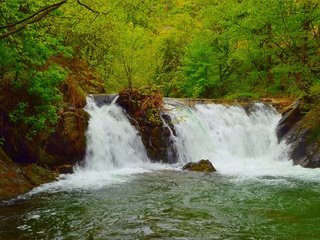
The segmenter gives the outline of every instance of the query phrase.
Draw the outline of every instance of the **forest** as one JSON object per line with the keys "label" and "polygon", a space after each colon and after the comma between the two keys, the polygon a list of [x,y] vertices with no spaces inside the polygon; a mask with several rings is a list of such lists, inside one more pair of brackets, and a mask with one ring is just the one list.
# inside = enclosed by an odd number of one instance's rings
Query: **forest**
{"label": "forest", "polygon": [[[103,87],[106,93],[113,93],[125,88],[158,89],[164,96],[177,97],[210,98],[257,98],[267,96],[291,96],[320,95],[320,9],[318,0],[264,0],[260,1],[248,0],[163,0],[159,1],[145,0],[105,0],[101,1],[85,0],[46,1],[42,0],[1,0],[0,5],[0,76],[2,89],[12,88],[11,94],[18,94],[23,90],[26,96],[15,103],[10,114],[12,122],[22,120],[33,128],[31,135],[57,122],[58,118],[57,112],[63,96],[60,86],[65,82],[70,71],[61,63],[73,59],[80,59],[88,64],[103,81]],[[65,59],[57,62],[55,58]]]}
{"label": "forest", "polygon": [[320,239],[320,19],[320,0],[0,0],[0,239]]}

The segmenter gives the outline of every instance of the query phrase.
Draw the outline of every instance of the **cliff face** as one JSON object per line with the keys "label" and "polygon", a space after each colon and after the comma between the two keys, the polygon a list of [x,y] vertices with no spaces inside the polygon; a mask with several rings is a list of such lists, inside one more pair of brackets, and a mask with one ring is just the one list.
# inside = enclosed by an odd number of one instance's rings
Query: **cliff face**
{"label": "cliff face", "polygon": [[286,141],[290,146],[290,151],[289,153],[294,163],[294,164],[309,168],[315,168],[320,167],[320,105],[314,99],[311,104],[309,99],[300,99],[294,103],[283,112],[283,116],[278,126],[277,130],[277,134],[279,141]]}

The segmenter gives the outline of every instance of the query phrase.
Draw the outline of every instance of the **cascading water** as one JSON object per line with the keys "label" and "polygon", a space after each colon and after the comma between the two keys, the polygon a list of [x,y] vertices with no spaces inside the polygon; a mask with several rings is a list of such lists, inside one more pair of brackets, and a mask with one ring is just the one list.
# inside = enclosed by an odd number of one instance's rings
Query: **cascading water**
{"label": "cascading water", "polygon": [[[171,137],[178,151],[180,163],[172,165],[150,163],[137,130],[132,126],[121,108],[114,104],[99,107],[89,97],[86,109],[90,115],[87,137],[88,141],[86,163],[75,170],[74,174],[62,175],[58,181],[40,186],[22,197],[25,201],[13,201],[0,206],[0,239],[239,239],[319,239],[320,169],[305,169],[299,166],[293,166],[287,155],[288,146],[284,143],[278,143],[275,131],[280,115],[271,108],[261,104],[255,104],[251,110],[240,107],[211,104],[201,104],[191,108],[181,103],[175,104],[169,102],[167,107],[175,128],[176,136]],[[180,166],[189,161],[197,161],[203,158],[209,158],[218,170],[218,174],[209,174],[182,172]],[[152,171],[168,169],[171,171]]]}
{"label": "cascading water", "polygon": [[176,135],[172,137],[179,156],[179,164],[169,165],[151,163],[147,156],[146,151],[137,130],[132,126],[123,110],[115,103],[98,107],[94,100],[90,96],[87,100],[86,110],[90,115],[90,119],[87,134],[87,152],[84,166],[76,168],[74,174],[61,176],[58,182],[50,183],[35,189],[31,193],[64,189],[86,189],[99,188],[111,184],[125,181],[133,175],[154,170],[168,169],[180,169],[183,164],[190,161],[198,161],[202,159],[210,159],[220,174],[236,176],[279,176],[305,178],[318,178],[319,171],[303,168],[299,166],[293,166],[287,155],[288,146],[283,142],[279,144],[276,136],[275,129],[281,117],[272,107],[268,107],[263,104],[254,104],[252,113],[248,114],[243,107],[233,106],[226,106],[215,104],[199,104],[192,108],[178,102],[172,101],[167,104],[168,112],[173,119]]}
{"label": "cascading water", "polygon": [[87,133],[87,148],[84,166],[77,166],[74,170],[74,174],[61,175],[59,181],[46,184],[32,190],[29,194],[32,194],[45,191],[73,190],[74,189],[97,189],[112,184],[127,181],[131,175],[147,172],[153,170],[165,169],[169,166],[158,164],[152,164],[149,160],[140,137],[136,129],[130,123],[126,115],[121,107],[114,103],[116,99],[110,104],[99,107],[91,97],[88,97],[85,110],[89,113],[90,117]]}
{"label": "cascading water", "polygon": [[[266,171],[274,163],[283,160],[287,160],[285,153],[286,148],[285,144],[279,144],[275,133],[275,129],[280,117],[273,109],[262,104],[256,104],[253,112],[249,114],[241,107],[233,106],[229,107],[221,105],[211,104],[206,105],[196,105],[194,109],[184,107],[181,112],[176,112],[175,115],[183,119],[176,124],[177,138],[176,140],[180,153],[182,153],[181,160],[185,162],[190,161],[197,161],[204,158],[209,159],[215,164],[219,172],[223,173],[252,174],[260,174]],[[290,165],[290,162],[286,161],[286,166]]]}
{"label": "cascading water", "polygon": [[127,117],[119,106],[113,103],[109,105],[105,105],[99,108],[97,106],[92,98],[88,98],[87,103],[86,110],[91,116],[87,132],[87,153],[85,170],[107,171],[111,171],[115,169],[120,168],[141,165],[148,160],[143,144],[136,130],[130,123]]}
{"label": "cascading water", "polygon": [[285,142],[278,143],[276,132],[276,128],[281,116],[271,107],[261,103],[257,103],[252,106],[252,112],[246,111],[243,107],[237,106],[227,106],[215,104],[200,104],[192,108],[186,106],[172,107],[168,106],[176,122],[175,127],[177,135],[175,141],[178,149],[181,162],[198,161],[201,159],[208,159],[212,161],[214,165],[220,173],[229,175],[244,176],[305,176],[308,171],[314,175],[319,174],[309,169],[305,169],[299,166],[294,166],[287,155],[289,147]]}

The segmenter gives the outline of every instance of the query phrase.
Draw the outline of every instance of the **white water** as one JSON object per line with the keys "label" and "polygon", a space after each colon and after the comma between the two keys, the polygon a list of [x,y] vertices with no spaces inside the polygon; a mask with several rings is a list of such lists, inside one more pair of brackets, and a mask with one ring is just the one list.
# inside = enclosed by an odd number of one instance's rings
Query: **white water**
{"label": "white water", "polygon": [[43,185],[33,190],[30,194],[45,191],[55,191],[79,189],[94,189],[103,187],[107,185],[124,182],[139,174],[150,171],[168,169],[180,169],[184,163],[191,161],[198,161],[202,159],[210,159],[220,174],[234,176],[242,178],[263,176],[288,177],[311,180],[320,179],[320,169],[306,169],[299,166],[294,166],[287,155],[288,147],[284,142],[278,144],[275,129],[281,117],[275,110],[262,104],[256,104],[256,110],[249,116],[242,107],[233,106],[229,107],[214,104],[198,105],[192,108],[181,105],[179,107],[167,106],[173,119],[177,135],[174,139],[179,153],[179,165],[171,165],[155,164],[150,162],[138,133],[129,121],[121,108],[114,104],[97,107],[92,99],[88,98],[86,110],[90,115],[90,119],[87,134],[87,151],[85,166],[76,168],[74,174],[61,175],[59,181]]}
{"label": "white water", "polygon": [[115,104],[102,106],[101,108],[97,107],[93,100],[89,98],[87,102],[86,110],[91,116],[87,132],[87,152],[85,169],[88,171],[93,170],[107,172],[126,167],[134,167],[138,165],[142,165],[144,162],[148,162],[148,158],[145,149],[137,131],[135,129],[130,123],[126,115],[124,114],[122,108]]}
{"label": "white water", "polygon": [[132,176],[151,171],[173,168],[167,165],[157,164],[150,163],[141,139],[136,130],[130,123],[127,117],[119,106],[114,103],[100,107],[97,106],[92,98],[88,97],[85,110],[89,113],[90,117],[87,133],[87,152],[84,166],[75,168],[73,174],[67,174],[59,176],[59,181],[46,184],[32,190],[29,194],[34,194],[39,192],[48,191],[52,192],[64,190],[85,189],[95,189],[103,187],[107,185],[124,182],[128,181]]}
{"label": "white water", "polygon": [[232,106],[226,106],[214,104],[202,104],[197,105],[193,108],[188,107],[176,108],[170,109],[176,120],[175,128],[178,136],[175,139],[180,156],[180,162],[198,161],[201,159],[210,159],[220,174],[244,177],[269,176],[283,177],[296,177],[306,179],[320,179],[320,173],[319,169],[306,169],[299,166],[294,166],[288,155],[289,146],[284,141],[279,144],[276,135],[276,128],[281,116],[272,107],[267,107],[263,104],[256,104],[255,109],[249,116],[242,107]]}

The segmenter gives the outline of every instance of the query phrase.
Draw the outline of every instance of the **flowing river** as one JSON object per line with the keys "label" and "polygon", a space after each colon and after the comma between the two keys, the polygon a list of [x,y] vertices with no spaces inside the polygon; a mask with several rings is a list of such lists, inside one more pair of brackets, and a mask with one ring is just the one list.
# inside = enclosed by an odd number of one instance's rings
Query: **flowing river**
{"label": "flowing river", "polygon": [[[115,104],[99,107],[89,98],[86,109],[91,116],[87,133],[87,154],[84,166],[77,167],[74,174],[61,175],[58,181],[43,185],[16,199],[0,203],[0,240],[23,239],[197,239],[320,239],[320,169],[306,169],[299,166],[293,166],[287,155],[289,147],[284,142],[278,143],[275,130],[281,116],[272,108],[261,104],[256,104],[249,110],[234,106],[230,107],[214,104],[199,104],[192,108],[177,102],[170,102],[167,107],[175,125],[176,133],[173,139],[179,154],[179,163],[172,165],[151,163],[136,130],[132,127],[122,109]],[[219,172],[212,174],[185,172],[180,170],[184,163],[209,158]]]}

